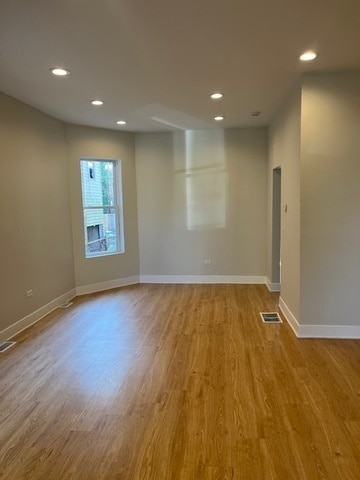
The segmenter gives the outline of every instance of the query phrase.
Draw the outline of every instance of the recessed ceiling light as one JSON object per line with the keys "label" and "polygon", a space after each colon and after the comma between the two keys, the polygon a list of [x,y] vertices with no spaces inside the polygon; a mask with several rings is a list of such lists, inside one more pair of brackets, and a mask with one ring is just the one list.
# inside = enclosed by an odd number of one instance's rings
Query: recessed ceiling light
{"label": "recessed ceiling light", "polygon": [[221,115],[216,116],[218,117],[214,117],[214,120],[218,121],[216,122],[221,122],[223,120],[225,119],[223,118],[226,118]]}
{"label": "recessed ceiling light", "polygon": [[260,111],[255,111],[251,113],[251,116],[254,117],[258,117],[262,114],[261,113]]}
{"label": "recessed ceiling light", "polygon": [[120,120],[116,122],[118,125],[126,125],[127,123],[128,122],[124,120]]}
{"label": "recessed ceiling light", "polygon": [[309,61],[314,60],[317,56],[317,54],[313,51],[306,51],[299,57],[301,61]]}
{"label": "recessed ceiling light", "polygon": [[93,100],[92,99],[91,104],[95,106],[100,106],[104,104],[104,101],[102,100]]}
{"label": "recessed ceiling light", "polygon": [[56,76],[66,76],[70,74],[70,71],[61,67],[54,67],[50,69],[51,73]]}
{"label": "recessed ceiling light", "polygon": [[219,99],[223,97],[223,94],[219,92],[215,92],[209,96],[213,99]]}

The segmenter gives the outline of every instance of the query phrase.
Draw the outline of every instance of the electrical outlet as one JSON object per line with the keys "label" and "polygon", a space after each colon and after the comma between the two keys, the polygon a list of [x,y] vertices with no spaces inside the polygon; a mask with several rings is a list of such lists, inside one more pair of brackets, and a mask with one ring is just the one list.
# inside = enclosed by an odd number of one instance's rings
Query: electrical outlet
{"label": "electrical outlet", "polygon": [[33,293],[32,289],[31,289],[27,291],[26,292],[26,297],[29,298],[31,297]]}
{"label": "electrical outlet", "polygon": [[211,264],[211,259],[204,259],[204,264]]}

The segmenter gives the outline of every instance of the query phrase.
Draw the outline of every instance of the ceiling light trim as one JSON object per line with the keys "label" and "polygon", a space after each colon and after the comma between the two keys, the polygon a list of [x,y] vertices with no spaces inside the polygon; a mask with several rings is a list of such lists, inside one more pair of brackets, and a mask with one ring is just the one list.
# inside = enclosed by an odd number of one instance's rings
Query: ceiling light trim
{"label": "ceiling light trim", "polygon": [[217,100],[223,98],[224,94],[223,96],[223,93],[219,92],[215,92],[210,95],[211,99]]}
{"label": "ceiling light trim", "polygon": [[317,58],[317,54],[316,52],[312,50],[307,50],[309,51],[306,51],[299,56],[300,61],[305,62],[311,61]]}
{"label": "ceiling light trim", "polygon": [[58,67],[58,66],[56,67],[52,67],[49,69],[52,74],[52,75],[60,77],[65,77],[69,75],[70,75],[70,71],[67,69],[63,67]]}

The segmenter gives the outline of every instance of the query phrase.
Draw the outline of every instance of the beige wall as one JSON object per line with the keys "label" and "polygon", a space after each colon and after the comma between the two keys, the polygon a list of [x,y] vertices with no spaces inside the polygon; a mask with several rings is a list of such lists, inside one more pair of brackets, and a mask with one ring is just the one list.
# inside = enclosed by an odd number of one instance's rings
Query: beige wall
{"label": "beige wall", "polygon": [[[224,275],[257,276],[265,275],[267,128],[252,129],[208,130],[203,131],[136,135],[136,166],[138,193],[138,207],[140,250],[140,270],[142,275]],[[204,265],[204,259],[210,259],[212,264]]]}
{"label": "beige wall", "polygon": [[[272,173],[274,168],[281,166],[281,202],[282,206],[281,217],[281,298],[294,317],[299,321],[300,317],[300,144],[301,122],[301,94],[300,87],[297,87],[282,108],[272,123],[269,130],[269,150],[268,183],[269,187],[268,198],[268,215],[267,268],[267,277],[272,281],[273,260],[272,243]],[[285,213],[285,204],[288,208]]]}
{"label": "beige wall", "polygon": [[[69,154],[70,182],[71,192],[72,221],[74,244],[74,258],[76,285],[78,287],[128,278],[139,275],[139,263],[137,217],[134,138],[134,134],[81,126],[67,125],[66,129]],[[80,163],[81,158],[121,159],[124,209],[125,245],[125,253],[95,258],[85,258],[82,204],[81,194]]]}
{"label": "beige wall", "polygon": [[302,316],[301,323],[316,325],[360,325],[360,127],[360,73],[352,73],[306,75],[303,81],[302,106],[301,181],[302,208],[301,213],[301,304]]}
{"label": "beige wall", "polygon": [[[3,94],[0,94],[0,161],[1,165],[0,184],[0,216],[1,220],[0,237],[0,270],[1,274],[0,287],[0,332],[22,318],[74,288],[74,277],[70,209],[68,185],[68,171],[64,124]],[[26,291],[32,289],[34,294],[31,298],[26,298]]]}

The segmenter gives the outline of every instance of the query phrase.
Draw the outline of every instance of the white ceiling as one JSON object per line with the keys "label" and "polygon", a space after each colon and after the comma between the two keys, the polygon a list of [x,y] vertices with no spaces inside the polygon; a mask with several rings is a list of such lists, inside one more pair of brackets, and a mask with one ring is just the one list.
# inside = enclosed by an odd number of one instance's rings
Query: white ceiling
{"label": "white ceiling", "polygon": [[[360,70],[360,0],[57,0],[0,0],[0,90],[65,122],[130,131],[154,131],[219,127],[212,119],[217,113],[226,116],[220,127],[239,127],[267,125],[287,95],[305,71]],[[310,64],[299,64],[298,55],[309,48],[319,52],[318,58]],[[72,72],[67,78],[56,78],[48,72],[51,66],[64,66]],[[217,101],[210,100],[209,94],[214,91],[224,92],[224,99]],[[101,107],[93,107],[89,101],[94,98],[102,98],[106,103]],[[120,127],[115,122],[119,119],[127,119],[127,125]],[[262,112],[261,118],[253,118],[250,113],[257,110]]]}

